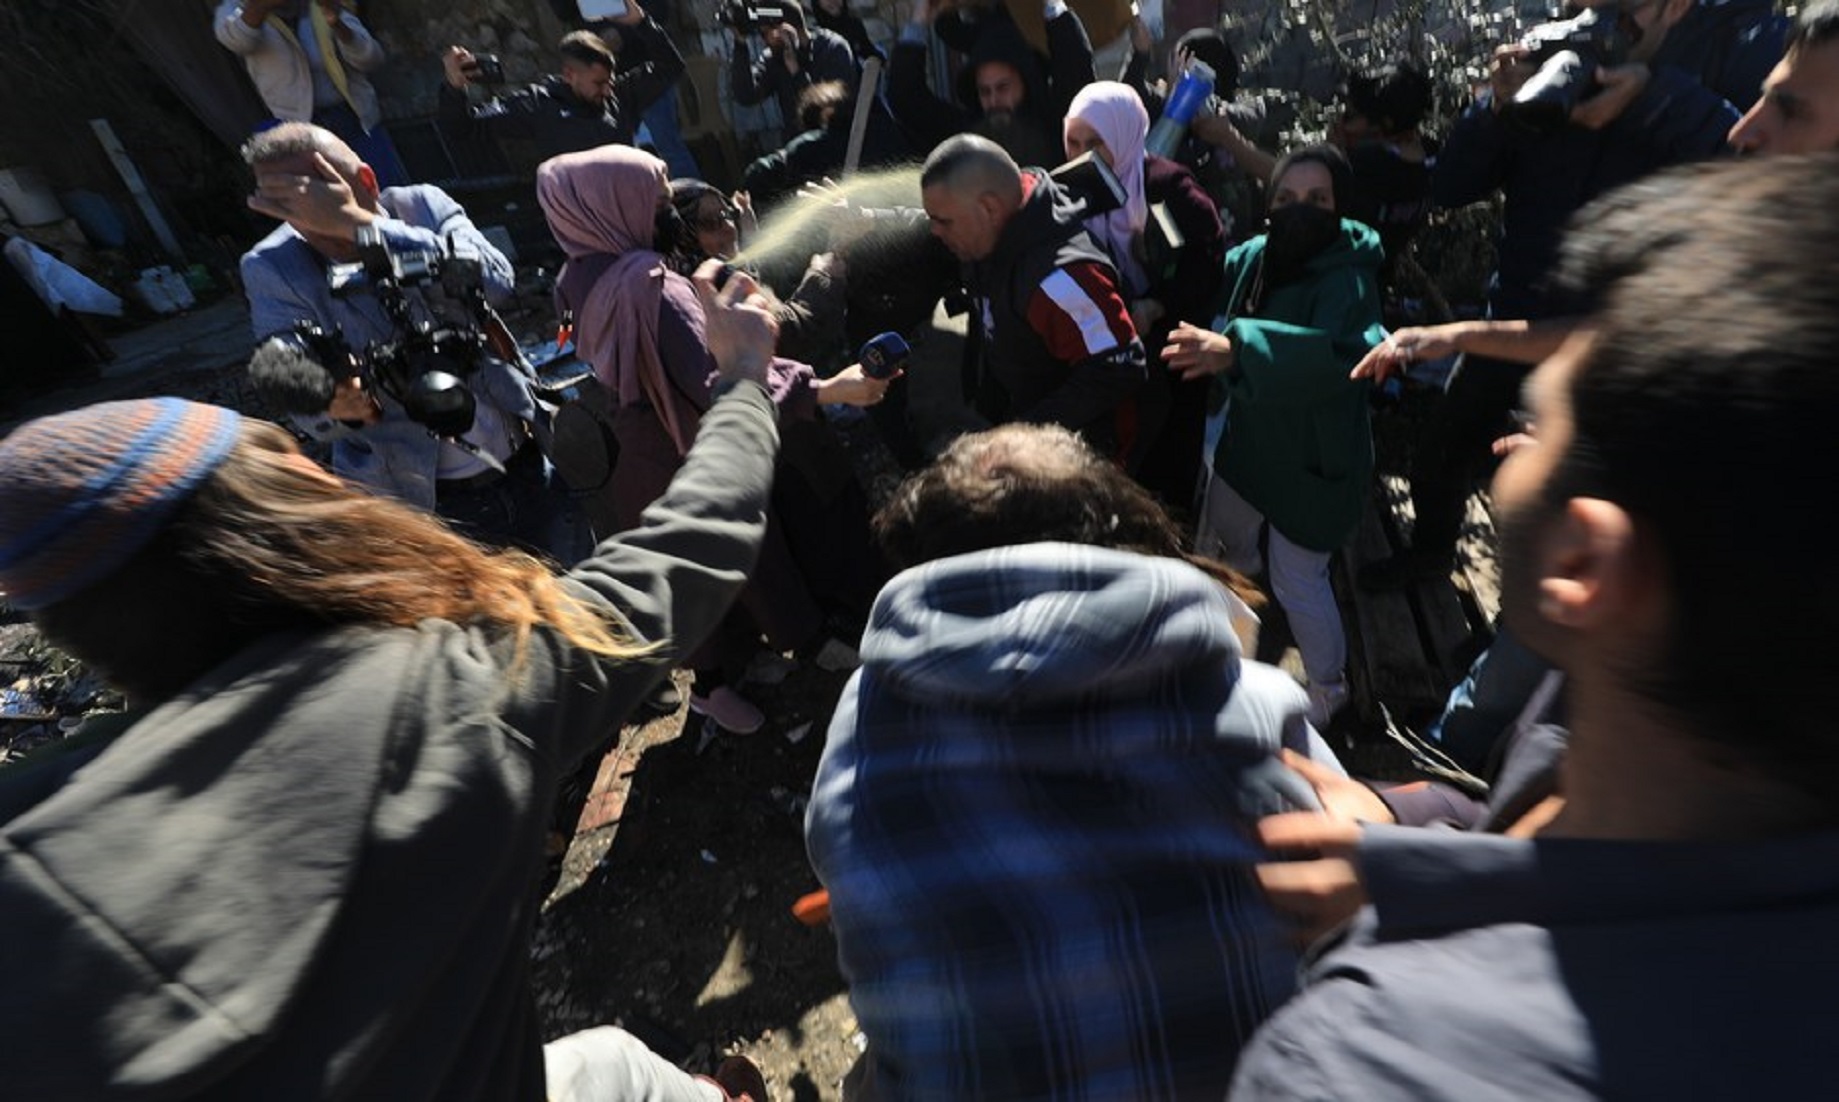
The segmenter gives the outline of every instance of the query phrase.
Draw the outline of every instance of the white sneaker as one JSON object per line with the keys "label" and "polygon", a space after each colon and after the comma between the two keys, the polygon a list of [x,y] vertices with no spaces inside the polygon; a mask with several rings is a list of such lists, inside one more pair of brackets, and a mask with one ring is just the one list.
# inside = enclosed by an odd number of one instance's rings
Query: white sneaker
{"label": "white sneaker", "polygon": [[1324,730],[1339,710],[1348,702],[1349,688],[1344,678],[1338,680],[1309,685],[1307,689],[1308,699],[1306,717],[1311,725],[1319,731]]}

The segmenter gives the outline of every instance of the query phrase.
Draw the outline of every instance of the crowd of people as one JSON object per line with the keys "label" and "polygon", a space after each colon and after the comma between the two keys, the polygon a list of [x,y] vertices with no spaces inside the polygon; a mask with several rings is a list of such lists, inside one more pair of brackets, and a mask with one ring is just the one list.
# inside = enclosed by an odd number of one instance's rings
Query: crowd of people
{"label": "crowd of people", "polygon": [[[1585,6],[1572,32],[1614,36],[1602,64],[1510,42],[1447,134],[1426,133],[1431,82],[1405,60],[1353,75],[1321,140],[1272,149],[1227,38],[1203,28],[1162,49],[1139,21],[1108,80],[1076,10],[925,1],[887,44],[836,0],[725,5],[734,99],[777,103],[790,140],[735,181],[705,181],[675,130],[682,52],[638,2],[564,4],[559,74],[509,91],[489,58],[456,44],[442,57],[441,124],[531,145],[536,199],[563,257],[554,308],[589,376],[566,394],[539,381],[498,318],[513,266],[446,191],[407,179],[366,76],[385,62],[375,37],[338,0],[242,0],[215,16],[276,118],[245,144],[253,210],[280,223],[243,257],[256,391],[289,427],[173,397],[97,405],[27,423],[0,441],[0,596],[129,699],[0,773],[0,1084],[26,1098],[753,1099],[768,1086],[744,1057],[693,1076],[613,1026],[543,1041],[528,959],[546,845],[628,718],[682,707],[669,672],[689,670],[687,707],[736,737],[768,723],[740,675],[764,656],[852,673],[832,716],[803,826],[866,1048],[841,1090],[847,1099],[1734,1097],[1824,1092],[1826,920],[1838,913],[1839,753],[1823,708],[1839,599],[1825,566],[1839,402],[1827,336],[1839,337],[1839,0],[1780,16],[1766,0],[1649,0]],[[1413,456],[1414,543],[1357,578],[1377,590],[1448,576],[1462,503],[1490,471],[1503,581],[1500,631],[1431,733],[1487,790],[1350,777],[1323,734],[1350,703],[1346,633],[1330,570],[1373,495],[1372,389],[1423,360],[1459,357]],[[1387,292],[1428,213],[1500,197],[1504,213],[1487,317],[1427,327],[1387,317]],[[880,332],[918,336],[943,311],[967,317],[958,390],[974,431],[930,440],[909,419],[902,367],[850,352]],[[860,409],[907,473],[887,501],[870,501],[835,428]],[[864,165],[911,165],[911,201],[872,207],[829,182]],[[1178,82],[1205,74],[1211,92],[1191,125],[1158,146],[1153,130]],[[1283,609],[1305,677],[1254,659],[1267,603]],[[796,202],[812,214],[769,259],[746,256],[762,220]],[[958,62],[948,95],[932,82],[934,50]]]}

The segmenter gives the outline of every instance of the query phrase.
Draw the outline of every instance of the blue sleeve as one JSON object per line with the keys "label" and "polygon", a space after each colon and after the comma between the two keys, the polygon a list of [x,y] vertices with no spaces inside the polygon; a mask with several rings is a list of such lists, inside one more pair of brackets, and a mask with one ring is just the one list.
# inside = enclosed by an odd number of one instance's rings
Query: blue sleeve
{"label": "blue sleeve", "polygon": [[1493,110],[1490,102],[1484,98],[1471,105],[1457,121],[1438,155],[1432,178],[1433,203],[1446,210],[1485,200],[1501,187],[1506,176],[1511,140],[1505,125]]}
{"label": "blue sleeve", "polygon": [[[509,299],[515,283],[515,274],[509,261],[478,229],[457,201],[440,189],[426,185],[408,189],[391,189],[383,216],[375,224],[392,251],[443,250],[450,240],[463,251],[470,250],[481,260],[487,300],[496,305]],[[398,201],[399,192],[408,192]]]}
{"label": "blue sleeve", "polygon": [[250,310],[252,332],[257,341],[292,330],[297,322],[309,321],[325,324],[330,320],[322,316],[318,304],[304,290],[304,279],[294,279],[282,270],[283,266],[269,250],[257,249],[245,254],[240,264],[240,272]]}
{"label": "blue sleeve", "polygon": [[1628,122],[1653,151],[1659,164],[1668,165],[1709,159],[1724,151],[1728,134],[1743,114],[1731,103],[1681,70],[1663,66],[1653,70],[1647,86],[1628,109]]}

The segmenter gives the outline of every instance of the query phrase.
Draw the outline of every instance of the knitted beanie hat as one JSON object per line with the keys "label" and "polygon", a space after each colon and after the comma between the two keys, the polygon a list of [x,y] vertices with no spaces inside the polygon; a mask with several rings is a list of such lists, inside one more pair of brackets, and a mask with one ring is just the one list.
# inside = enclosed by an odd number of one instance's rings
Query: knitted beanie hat
{"label": "knitted beanie hat", "polygon": [[106,577],[146,546],[170,516],[226,458],[238,438],[242,417],[227,409],[169,397],[104,403],[28,422],[0,440],[0,598],[21,611],[47,607]]}

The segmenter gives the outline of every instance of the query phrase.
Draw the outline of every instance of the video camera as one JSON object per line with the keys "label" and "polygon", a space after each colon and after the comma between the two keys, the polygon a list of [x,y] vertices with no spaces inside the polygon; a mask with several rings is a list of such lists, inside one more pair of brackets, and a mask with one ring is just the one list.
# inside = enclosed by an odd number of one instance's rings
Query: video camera
{"label": "video camera", "polygon": [[756,32],[788,21],[787,9],[781,5],[768,2],[750,2],[746,0],[724,0],[717,10],[717,18],[720,23],[742,33]]}
{"label": "video camera", "polygon": [[1531,52],[1528,62],[1539,67],[1502,110],[1503,118],[1536,133],[1552,133],[1567,124],[1573,107],[1594,94],[1598,69],[1623,63],[1633,41],[1619,9],[1612,4],[1583,11],[1570,19],[1543,24],[1530,29],[1521,41]]}
{"label": "video camera", "polygon": [[[482,258],[451,239],[443,250],[393,251],[380,231],[368,225],[357,230],[358,261],[330,266],[327,276],[330,293],[339,299],[369,292],[379,300],[399,336],[374,342],[360,351],[350,350],[336,334],[301,334],[310,347],[321,352],[343,347],[346,356],[364,368],[379,388],[397,401],[408,417],[439,437],[459,438],[472,428],[478,404],[467,382],[493,354],[484,329],[497,321],[486,299]],[[465,306],[470,317],[465,324],[439,324],[416,318],[406,288],[438,286],[448,298]]]}

